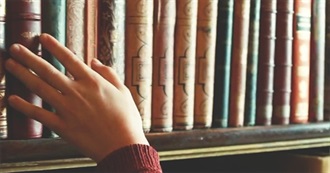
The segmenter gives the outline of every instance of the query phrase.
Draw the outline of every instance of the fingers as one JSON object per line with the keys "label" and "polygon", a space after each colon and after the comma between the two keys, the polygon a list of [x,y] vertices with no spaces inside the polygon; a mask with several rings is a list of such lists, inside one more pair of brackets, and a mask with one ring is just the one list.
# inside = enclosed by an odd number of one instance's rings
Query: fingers
{"label": "fingers", "polygon": [[24,114],[30,118],[35,119],[56,132],[61,131],[61,129],[63,129],[61,122],[61,119],[55,114],[51,112],[45,110],[41,108],[31,104],[19,97],[13,95],[8,98],[8,103],[9,101],[10,106]]}
{"label": "fingers", "polygon": [[12,73],[15,77],[25,84],[30,90],[38,95],[47,102],[52,105],[56,109],[58,106],[62,101],[62,94],[57,90],[52,87],[35,75],[29,70],[13,60],[14,59],[10,59],[6,61],[5,66],[8,72]]}
{"label": "fingers", "polygon": [[50,64],[30,51],[25,47],[18,44],[15,44],[10,47],[10,51],[13,58],[21,63],[25,66],[33,70],[35,73],[49,84],[55,88],[63,93],[64,93],[70,89],[67,85],[63,85],[63,83],[67,83],[71,81],[71,80],[58,70]]}
{"label": "fingers", "polygon": [[79,79],[83,78],[84,76],[88,75],[88,72],[86,72],[90,69],[81,61],[68,49],[62,45],[54,38],[47,34],[41,34],[40,38],[40,42],[44,48],[45,48],[59,60],[66,69],[76,80]]}
{"label": "fingers", "polygon": [[106,66],[100,63],[98,60],[94,59],[93,59],[91,63],[91,66],[93,70],[94,70],[98,73],[104,78],[112,84],[118,89],[120,89],[124,86],[122,82],[120,80],[118,76],[114,70],[113,68]]}

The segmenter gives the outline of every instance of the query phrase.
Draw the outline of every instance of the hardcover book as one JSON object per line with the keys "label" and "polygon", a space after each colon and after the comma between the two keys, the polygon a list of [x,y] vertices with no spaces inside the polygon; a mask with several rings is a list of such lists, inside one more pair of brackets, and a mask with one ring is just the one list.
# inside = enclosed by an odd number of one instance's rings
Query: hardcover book
{"label": "hardcover book", "polygon": [[327,7],[330,7],[330,1],[326,1],[326,43],[325,48],[326,46],[325,55],[325,81],[324,90],[325,94],[324,99],[324,120],[329,121],[330,121],[330,8]]}
{"label": "hardcover book", "polygon": [[197,32],[196,51],[195,90],[194,117],[194,128],[210,128],[212,123],[213,103],[214,79],[215,54],[216,38],[217,27],[216,29],[217,16],[218,0],[198,0]]}
{"label": "hardcover book", "polygon": [[[6,0],[6,36],[5,40],[7,50],[13,43],[19,43],[31,50],[34,54],[40,55],[41,53],[40,45],[38,39],[41,32],[41,1],[39,0],[30,1],[22,0]],[[7,109],[8,131],[8,139],[21,139],[40,138],[42,135],[42,124],[25,116],[8,105]],[[19,96],[34,105],[41,107],[42,105],[42,100],[37,95],[33,94],[30,90],[25,87],[26,86],[8,72],[5,76],[6,78],[6,97],[14,94]]]}
{"label": "hardcover book", "polygon": [[174,77],[174,100],[173,123],[174,129],[179,130],[187,130],[193,128],[194,110],[195,67],[196,47],[197,14],[198,0],[177,0],[177,12],[175,34],[175,44]]}
{"label": "hardcover book", "polygon": [[5,25],[6,5],[6,0],[0,0],[0,139],[4,139],[7,138],[8,134],[7,129],[7,121],[6,110],[5,91],[5,73],[4,64],[6,56],[5,53],[6,53],[5,48]]}
{"label": "hardcover book", "polygon": [[126,32],[125,38],[130,41],[127,41],[125,47],[126,51],[125,64],[125,84],[129,89],[137,106],[139,111],[142,118],[143,128],[145,132],[150,131],[151,125],[151,100],[152,86],[151,88],[152,80],[152,60],[153,38],[153,1],[147,0],[131,0],[126,2]]}
{"label": "hardcover book", "polygon": [[97,58],[97,54],[98,50],[97,48],[98,32],[98,25],[99,23],[98,18],[99,4],[100,0],[87,0],[85,6],[85,23],[84,27],[85,31],[85,55],[84,60],[87,65],[90,66],[91,64],[92,59]]}
{"label": "hardcover book", "polygon": [[176,0],[154,0],[154,25],[153,48],[153,63],[152,96],[152,131],[168,132],[173,130],[173,100],[174,60],[174,33],[176,17]]}

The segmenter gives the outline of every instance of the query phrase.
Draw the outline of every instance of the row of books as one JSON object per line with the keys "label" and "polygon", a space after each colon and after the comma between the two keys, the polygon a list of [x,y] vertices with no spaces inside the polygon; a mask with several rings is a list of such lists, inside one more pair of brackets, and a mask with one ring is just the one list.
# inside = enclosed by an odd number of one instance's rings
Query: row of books
{"label": "row of books", "polygon": [[[115,0],[35,0],[31,1],[21,0],[0,0],[0,21],[0,30],[2,55],[1,60],[5,58],[4,49],[16,41],[26,46],[35,53],[40,55],[64,73],[66,69],[46,51],[40,49],[36,36],[43,32],[51,34],[75,53],[77,57],[89,65],[92,58],[97,58],[104,64],[115,68],[121,79],[130,90],[141,115],[144,131],[167,132],[174,130],[189,130],[194,128],[231,127],[258,125],[301,123],[329,120],[328,114],[324,114],[324,104],[330,97],[324,97],[325,86],[330,86],[325,67],[326,14],[326,10],[330,11],[330,4],[324,0],[131,0],[127,1]],[[31,138],[48,137],[55,134],[37,122],[29,119],[5,104],[4,96],[0,118],[0,138],[7,138],[7,126],[9,139],[22,139]],[[52,108],[28,90],[18,81],[1,69],[1,92],[7,94],[19,94],[29,101],[52,111]]]}

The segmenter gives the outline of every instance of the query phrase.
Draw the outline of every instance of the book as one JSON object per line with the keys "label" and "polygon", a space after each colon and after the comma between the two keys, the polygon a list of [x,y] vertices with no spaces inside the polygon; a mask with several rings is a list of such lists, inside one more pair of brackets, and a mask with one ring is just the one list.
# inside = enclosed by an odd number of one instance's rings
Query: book
{"label": "book", "polygon": [[85,23],[84,27],[85,31],[85,55],[84,59],[85,63],[89,66],[91,66],[91,63],[92,59],[97,58],[97,54],[98,50],[97,50],[98,30],[98,18],[99,4],[100,0],[87,0],[85,5],[85,9],[84,13],[85,17]]}
{"label": "book", "polygon": [[257,95],[256,124],[261,125],[271,125],[272,112],[273,108],[274,76],[275,42],[276,36],[275,38],[276,28],[276,7],[278,1],[274,0],[261,1],[260,21],[261,25],[260,24],[259,47],[259,51],[258,70],[259,72],[257,78],[258,78],[257,83]]}
{"label": "book", "polygon": [[[41,56],[41,48],[39,43],[38,38],[41,32],[41,1],[39,0],[30,1],[22,0],[6,0],[6,34],[5,38],[6,50],[14,43],[19,43],[26,47],[34,53]],[[42,135],[42,124],[32,119],[28,118],[23,114],[8,105],[7,108],[8,137],[10,139],[21,139],[40,138]],[[6,82],[6,89],[5,93],[6,97],[14,94],[19,96],[32,104],[41,107],[42,105],[42,99],[33,93],[22,83],[12,75],[8,73],[5,74]]]}
{"label": "book", "polygon": [[309,100],[310,62],[310,51],[311,29],[311,1],[301,0],[295,0],[294,5],[293,42],[293,53],[292,57],[293,62],[292,71],[292,83],[291,104],[290,123],[308,123]]}
{"label": "book", "polygon": [[142,118],[142,125],[145,132],[149,132],[151,127],[151,109],[152,77],[152,60],[153,38],[153,1],[147,0],[131,0],[126,2],[126,20],[125,37],[127,41],[125,45],[126,54],[125,55],[125,83],[131,93],[139,111]]}
{"label": "book", "polygon": [[326,4],[326,0],[312,0],[312,8],[311,31],[311,37],[310,74],[310,79],[309,102],[309,119],[308,117],[309,122],[314,122],[323,121],[324,117],[324,81],[325,65],[324,67],[325,59],[325,37],[326,37],[325,33],[326,25],[325,27]]}
{"label": "book", "polygon": [[234,0],[234,14],[233,33],[236,33],[233,35],[232,52],[231,68],[230,89],[230,107],[229,126],[236,127],[243,126],[244,122],[245,91],[247,62],[248,44],[249,28],[250,0]]}
{"label": "book", "polygon": [[177,0],[176,24],[175,33],[174,73],[174,98],[173,125],[175,130],[188,130],[193,128],[194,114],[194,96],[195,80],[196,42],[197,22],[198,0]]}
{"label": "book", "polygon": [[256,113],[256,103],[257,81],[258,63],[259,51],[259,41],[260,19],[260,10],[261,0],[251,0],[250,11],[249,37],[248,46],[247,68],[246,81],[246,87],[244,115],[244,125],[247,126],[251,126],[255,125]]}
{"label": "book", "polygon": [[67,0],[66,3],[66,47],[74,53],[78,59],[84,62],[85,62],[84,58],[85,58],[85,11],[86,4],[85,0]]}
{"label": "book", "polygon": [[210,128],[212,123],[213,103],[214,79],[215,55],[217,24],[217,16],[218,0],[199,0],[198,3],[197,28],[196,53],[195,86],[194,114],[194,128]]}
{"label": "book", "polygon": [[152,90],[152,131],[159,132],[167,132],[172,131],[173,127],[173,102],[174,62],[174,33],[176,17],[176,0],[154,0],[154,25],[153,32],[154,30],[153,43],[153,67]]}
{"label": "book", "polygon": [[[47,33],[51,35],[55,38],[63,45],[65,45],[66,33],[65,27],[66,21],[65,23],[66,17],[66,0],[42,0],[41,3],[41,16],[43,23],[42,21],[41,29],[42,33]],[[45,60],[51,64],[62,73],[65,73],[65,69],[63,65],[48,51],[46,49],[42,49],[42,56]],[[46,127],[44,125],[43,133],[43,137],[58,137],[58,135],[53,132]],[[55,112],[55,109],[51,107],[48,103],[44,102],[43,103],[43,108],[50,111]]]}
{"label": "book", "polygon": [[291,94],[292,62],[292,54],[293,32],[293,20],[294,0],[277,0],[277,9],[276,32],[275,59],[275,63],[274,86],[273,111],[272,124],[289,124],[290,114],[290,98]]}
{"label": "book", "polygon": [[8,134],[7,129],[7,121],[6,110],[5,91],[5,73],[4,64],[6,56],[5,41],[5,25],[6,5],[6,0],[0,0],[0,139],[4,139],[7,138]]}
{"label": "book", "polygon": [[330,1],[326,1],[326,37],[325,50],[325,75],[324,94],[324,120],[326,121],[330,121],[330,7]]}
{"label": "book", "polygon": [[217,26],[216,49],[215,68],[214,91],[214,99],[212,127],[228,127],[229,107],[230,80],[231,62],[232,46],[233,24],[234,0],[218,0],[218,15]]}
{"label": "book", "polygon": [[98,8],[98,19],[99,17],[98,24],[98,41],[97,45],[98,53],[97,58],[104,64],[108,66],[112,66],[115,70],[119,76],[122,81],[124,81],[125,75],[124,70],[125,72],[125,1],[119,0],[100,0]]}

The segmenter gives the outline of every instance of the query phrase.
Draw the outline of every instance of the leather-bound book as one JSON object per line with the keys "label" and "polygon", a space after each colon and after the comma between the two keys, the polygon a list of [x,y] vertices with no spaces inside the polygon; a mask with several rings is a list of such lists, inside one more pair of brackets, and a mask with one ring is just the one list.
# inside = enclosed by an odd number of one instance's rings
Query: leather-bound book
{"label": "leather-bound book", "polygon": [[99,0],[87,0],[85,6],[85,23],[84,27],[85,31],[85,55],[84,59],[86,64],[90,67],[92,59],[97,58],[97,51],[98,29],[98,20]]}
{"label": "leather-bound book", "polygon": [[260,8],[261,0],[251,0],[250,13],[249,37],[248,48],[247,71],[245,102],[244,119],[244,125],[247,126],[251,126],[255,125],[256,113],[256,103],[257,81],[257,77],[259,50],[259,40],[260,12]]}
{"label": "leather-bound book", "polygon": [[153,48],[153,63],[152,96],[152,131],[161,132],[167,132],[172,131],[173,127],[173,100],[174,60],[174,34],[176,14],[176,0],[154,0],[154,25]]}
{"label": "leather-bound book", "polygon": [[247,58],[248,48],[249,26],[249,22],[250,0],[234,0],[234,23],[232,53],[231,69],[230,90],[230,107],[229,126],[236,127],[243,126],[244,122],[244,110],[245,102],[246,80]]}
{"label": "leather-bound book", "polygon": [[[65,45],[65,41],[66,37],[65,35],[66,31],[65,24],[66,26],[66,0],[42,0],[41,3],[42,30],[41,28],[42,33],[47,33],[51,35],[55,38],[63,45]],[[48,51],[46,49],[42,49],[42,57],[51,64],[57,69],[63,73],[65,73],[65,69],[63,65]],[[43,137],[59,137],[55,133],[51,131],[46,127],[44,125],[43,133]],[[48,110],[53,112],[55,111],[48,103],[44,102],[43,103],[43,107]]]}
{"label": "leather-bound book", "polygon": [[[22,0],[6,0],[6,36],[5,40],[7,50],[13,43],[19,43],[23,45],[29,49],[36,54],[40,55],[41,51],[38,36],[41,32],[41,1],[39,0],[30,1]],[[7,109],[8,129],[8,139],[19,139],[40,138],[42,135],[42,124],[34,120],[28,118],[8,105]],[[36,95],[26,88],[25,85],[9,73],[6,73],[5,78],[6,76],[6,97],[13,95],[17,95],[34,105],[41,107],[42,105],[42,100]]]}
{"label": "leather-bound book", "polygon": [[325,54],[325,80],[324,89],[325,93],[324,100],[324,120],[326,121],[330,121],[330,1],[326,1],[326,42],[325,49],[326,47]]}
{"label": "leather-bound book", "polygon": [[150,131],[151,125],[151,111],[152,89],[151,85],[152,79],[152,60],[153,38],[153,0],[130,0],[126,2],[126,33],[125,37],[127,41],[125,45],[126,54],[125,61],[125,84],[129,89],[137,106],[143,121],[142,123],[144,131],[146,132]]}
{"label": "leather-bound book", "polygon": [[212,125],[214,127],[228,127],[229,107],[230,80],[231,59],[232,47],[233,21],[234,0],[218,0],[218,13],[217,26],[216,49],[215,67],[214,96],[213,116]]}
{"label": "leather-bound book", "polygon": [[275,38],[276,28],[276,10],[277,0],[267,0],[265,1],[261,1],[260,22],[261,23],[260,27],[259,44],[260,42],[259,49],[258,72],[257,89],[257,101],[256,124],[261,125],[270,125],[272,116],[273,105],[274,69],[275,46],[275,42],[276,36]]}
{"label": "leather-bound book", "polygon": [[291,104],[290,123],[308,123],[309,103],[309,99],[310,59],[310,49],[311,27],[311,1],[301,0],[295,0],[294,5],[294,12],[293,35],[293,53],[292,57],[293,62],[292,71],[292,85]]}
{"label": "leather-bound book", "polygon": [[213,103],[214,79],[215,55],[216,38],[217,28],[217,18],[218,0],[199,0],[198,3],[197,30],[196,52],[195,89],[194,124],[194,128],[210,128],[212,123]]}
{"label": "leather-bound book", "polygon": [[292,59],[293,23],[294,0],[277,0],[277,9],[276,32],[275,59],[274,89],[273,107],[273,111],[272,124],[289,124],[290,112],[290,97],[291,95]]}
{"label": "leather-bound book", "polygon": [[[98,28],[98,44],[97,42],[98,50],[98,55],[97,57],[103,64],[114,67],[116,71],[122,81],[124,81],[125,75],[125,31],[125,1],[121,0],[99,0],[98,15],[99,21]],[[134,2],[128,2],[133,4]],[[141,3],[144,4],[143,0]]]}
{"label": "leather-bound book", "polygon": [[197,14],[198,6],[198,0],[176,0],[177,5],[175,37],[175,44],[174,77],[174,100],[173,123],[174,129],[179,130],[188,130],[193,128],[194,110],[195,67],[196,47]]}
{"label": "leather-bound book", "polygon": [[0,0],[0,139],[4,139],[7,138],[8,135],[7,130],[7,120],[6,111],[5,92],[5,73],[4,64],[6,56],[5,53],[6,53],[5,48],[5,26],[6,4],[6,0]]}
{"label": "leather-bound book", "polygon": [[85,10],[86,4],[85,0],[67,0],[66,3],[67,3],[66,10],[66,47],[72,51],[76,56],[79,60],[84,61],[85,53],[85,28]]}
{"label": "leather-bound book", "polygon": [[310,92],[309,105],[309,122],[316,122],[323,121],[324,117],[324,77],[325,71],[324,73],[325,67],[324,69],[325,57],[325,26],[326,4],[326,0],[312,0],[312,14],[311,43],[310,76],[310,87],[309,94]]}

